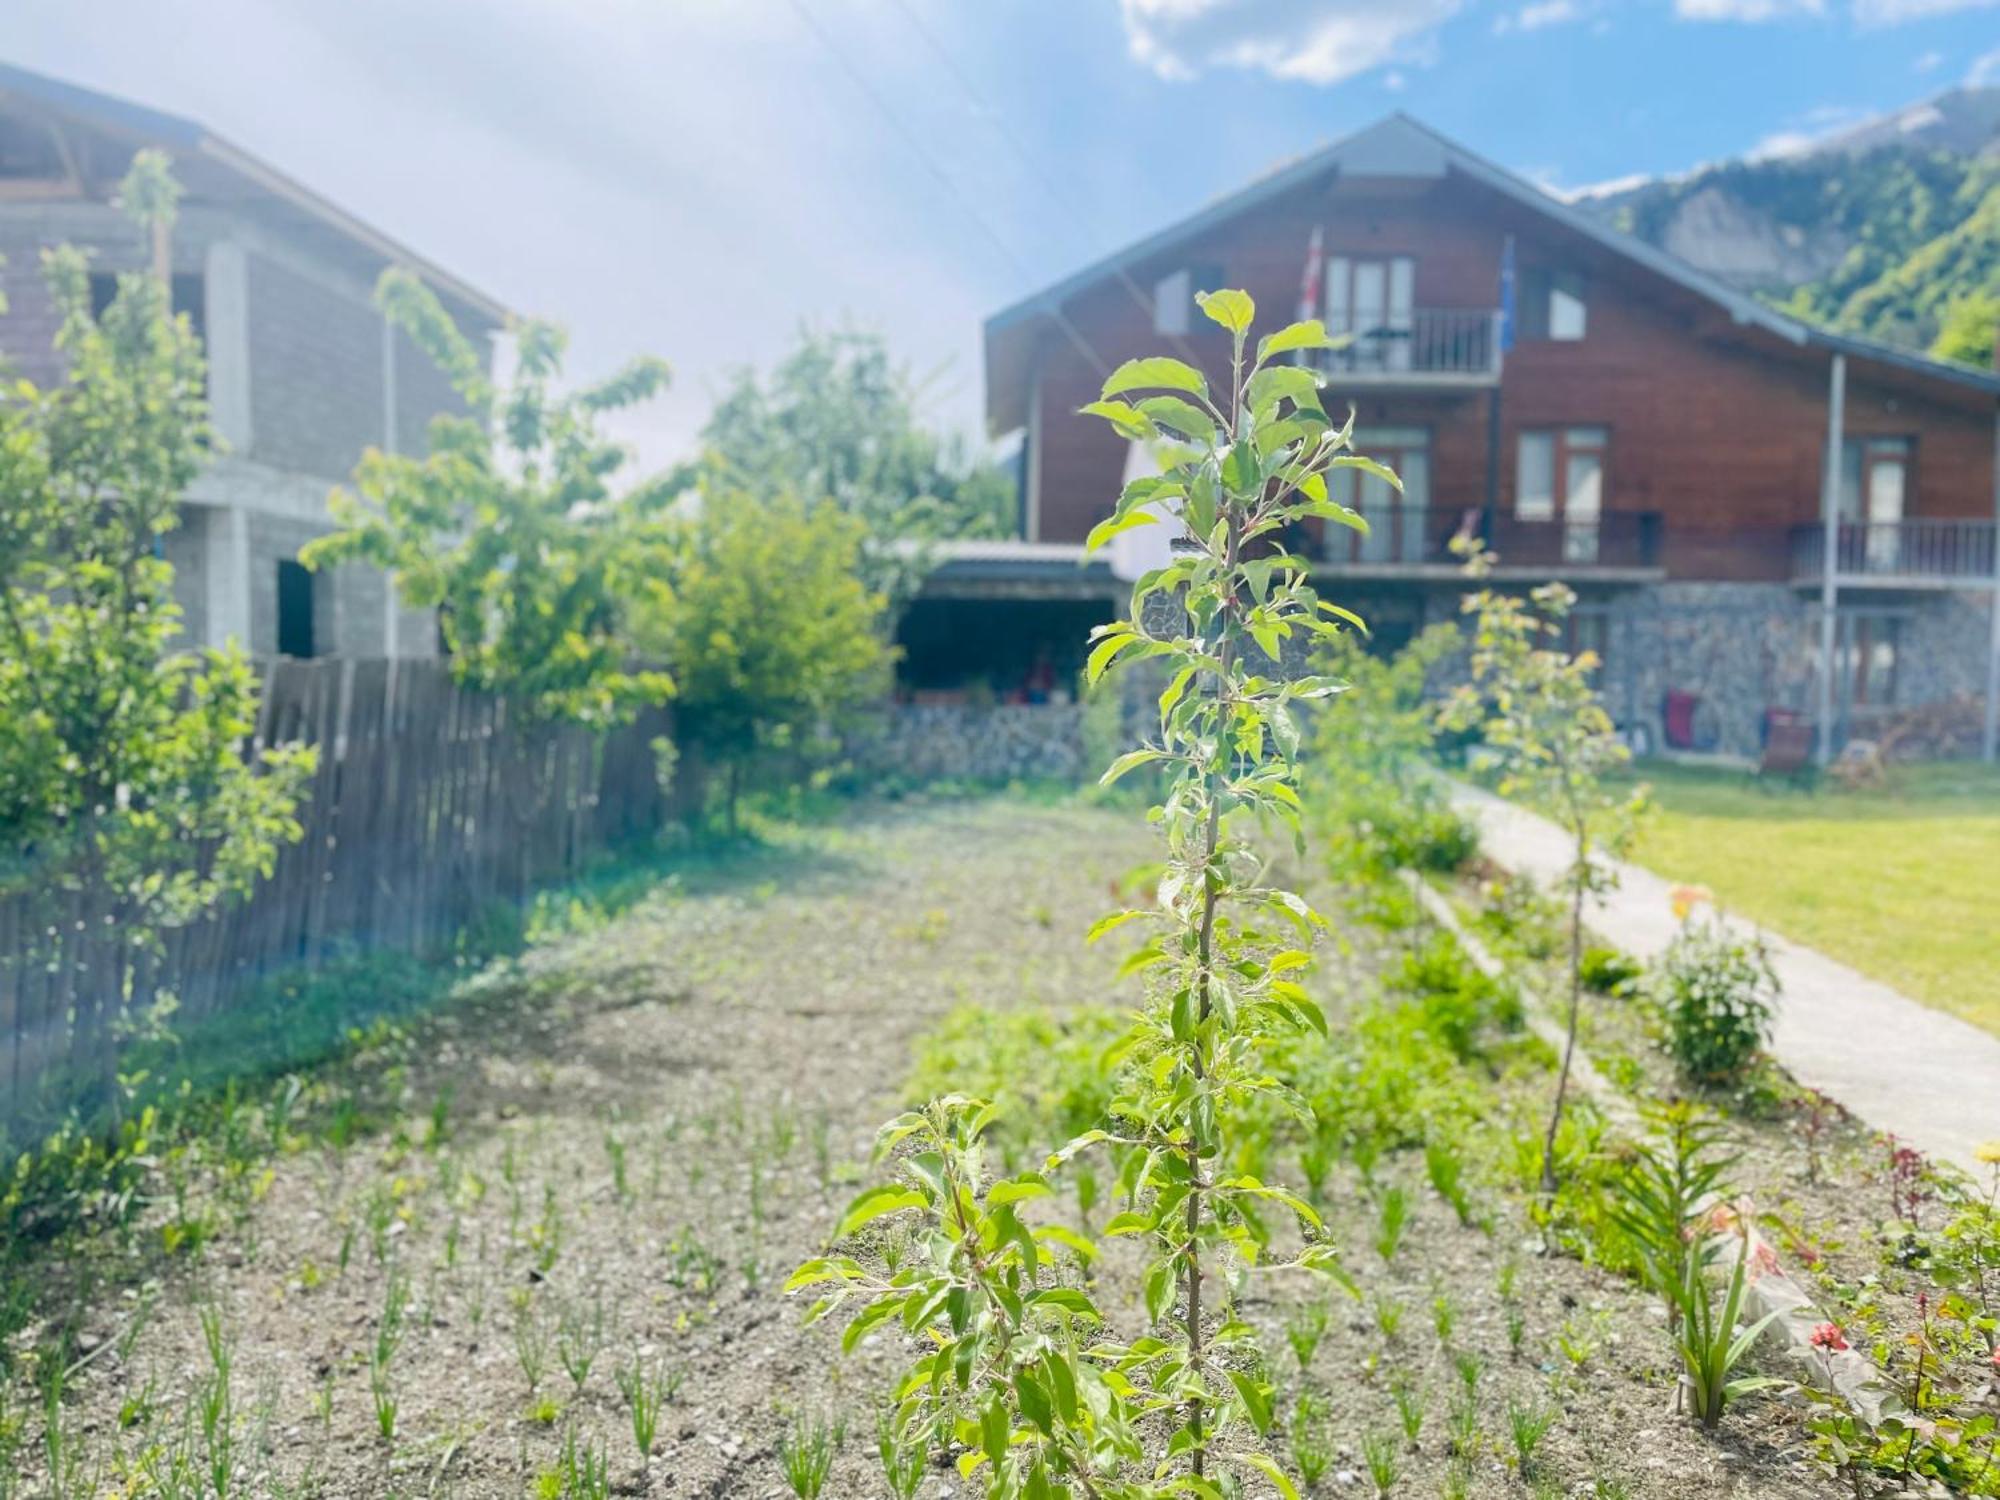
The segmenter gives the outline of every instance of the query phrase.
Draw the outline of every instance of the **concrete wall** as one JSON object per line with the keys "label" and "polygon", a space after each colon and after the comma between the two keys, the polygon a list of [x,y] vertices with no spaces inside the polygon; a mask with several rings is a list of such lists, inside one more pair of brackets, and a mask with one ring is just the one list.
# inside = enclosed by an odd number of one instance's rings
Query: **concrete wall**
{"label": "concrete wall", "polygon": [[[194,482],[180,528],[162,548],[174,566],[187,639],[217,643],[234,634],[254,653],[276,648],[276,566],[329,527],[326,498],[370,445],[421,455],[434,414],[464,409],[442,372],[373,308],[371,281],[253,215],[191,203],[177,222],[172,248],[173,271],[202,278],[212,422],[222,440],[217,461]],[[68,242],[89,248],[93,271],[136,271],[150,266],[150,250],[134,227],[108,203],[0,204],[0,283],[8,308],[0,318],[0,364],[46,387],[63,379],[63,362],[52,346],[59,322],[40,267],[42,247]],[[346,654],[434,655],[438,643],[433,613],[391,607],[385,577],[352,566],[315,580],[315,649]]]}

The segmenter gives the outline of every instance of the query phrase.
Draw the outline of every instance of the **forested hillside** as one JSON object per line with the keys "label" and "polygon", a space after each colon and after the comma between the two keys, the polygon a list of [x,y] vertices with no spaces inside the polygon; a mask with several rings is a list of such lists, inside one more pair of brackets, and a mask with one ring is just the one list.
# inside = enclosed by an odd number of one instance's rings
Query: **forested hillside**
{"label": "forested hillside", "polygon": [[2000,89],[1963,89],[1822,143],[1807,153],[1726,163],[1581,202],[1631,232],[1803,316],[1890,341],[1983,365],[1991,362],[2000,308]]}

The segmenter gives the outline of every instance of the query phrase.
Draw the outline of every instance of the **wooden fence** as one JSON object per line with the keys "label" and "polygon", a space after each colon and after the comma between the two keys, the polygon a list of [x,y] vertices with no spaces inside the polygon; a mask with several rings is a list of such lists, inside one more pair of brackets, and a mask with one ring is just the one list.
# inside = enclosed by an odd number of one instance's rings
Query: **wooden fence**
{"label": "wooden fence", "polygon": [[631,835],[658,827],[665,811],[653,746],[671,728],[664,710],[607,734],[523,723],[503,700],[458,689],[441,661],[284,660],[265,668],[259,740],[317,744],[320,763],[299,813],[305,837],[279,852],[273,877],[247,898],[167,935],[158,953],[132,959],[109,928],[102,897],[0,896],[0,1138],[18,1134],[99,1091],[117,1065],[129,1018],[163,992],[175,997],[177,1025],[199,1023],[244,1002],[264,975],[319,966],[359,947],[437,952],[492,902],[520,902],[537,887],[575,875],[592,856]]}

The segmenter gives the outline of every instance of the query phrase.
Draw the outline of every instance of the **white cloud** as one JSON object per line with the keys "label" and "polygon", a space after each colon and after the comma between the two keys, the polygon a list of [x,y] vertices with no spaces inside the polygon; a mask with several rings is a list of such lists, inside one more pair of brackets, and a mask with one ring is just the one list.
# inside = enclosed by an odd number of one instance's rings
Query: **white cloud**
{"label": "white cloud", "polygon": [[1824,0],[1675,0],[1675,13],[1680,19],[1700,21],[1731,21],[1759,23],[1799,16],[1816,16],[1824,14]]}
{"label": "white cloud", "polygon": [[1995,48],[1974,60],[1966,75],[1965,82],[1973,87],[2000,84],[2000,48]]}
{"label": "white cloud", "polygon": [[1497,35],[1516,32],[1529,33],[1551,26],[1575,22],[1583,18],[1587,8],[1577,0],[1532,0],[1515,11],[1501,16],[1494,21],[1493,30]]}
{"label": "white cloud", "polygon": [[1917,58],[1912,66],[1913,71],[1922,74],[1933,72],[1944,63],[1945,57],[1942,52],[1934,49],[1924,53]]}
{"label": "white cloud", "polygon": [[1385,64],[1427,60],[1437,27],[1458,12],[1463,0],[1404,0],[1393,6],[1370,0],[1119,0],[1131,55],[1166,79],[1187,79],[1214,67],[1238,68],[1320,85],[1335,83]]}
{"label": "white cloud", "polygon": [[1891,26],[1910,21],[1945,15],[1981,8],[2000,2],[2000,0],[1853,0],[1854,20],[1861,26]]}

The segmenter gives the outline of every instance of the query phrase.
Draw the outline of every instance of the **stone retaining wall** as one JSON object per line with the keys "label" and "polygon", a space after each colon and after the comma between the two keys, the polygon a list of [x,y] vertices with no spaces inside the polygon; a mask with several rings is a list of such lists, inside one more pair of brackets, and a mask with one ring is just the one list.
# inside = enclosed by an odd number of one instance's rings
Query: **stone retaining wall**
{"label": "stone retaining wall", "polygon": [[855,748],[856,761],[863,771],[920,781],[947,780],[1083,779],[1087,771],[1084,726],[1086,709],[1077,703],[1053,704],[892,704],[882,712],[876,732]]}

